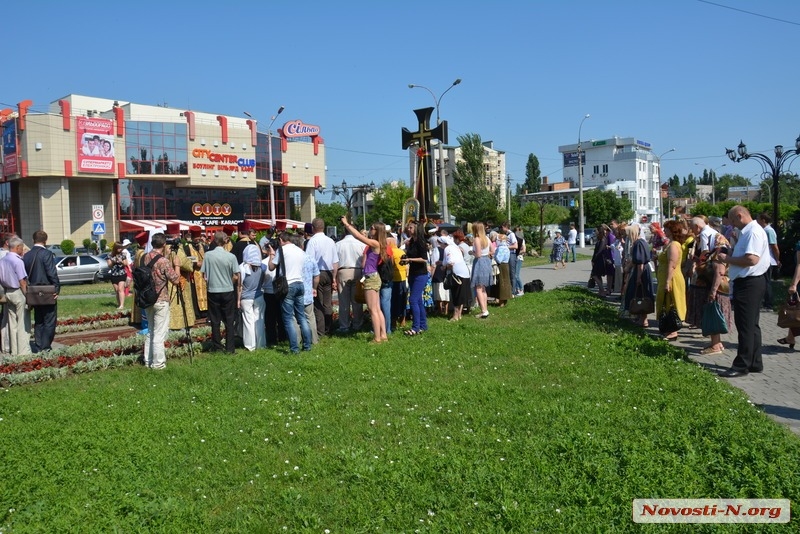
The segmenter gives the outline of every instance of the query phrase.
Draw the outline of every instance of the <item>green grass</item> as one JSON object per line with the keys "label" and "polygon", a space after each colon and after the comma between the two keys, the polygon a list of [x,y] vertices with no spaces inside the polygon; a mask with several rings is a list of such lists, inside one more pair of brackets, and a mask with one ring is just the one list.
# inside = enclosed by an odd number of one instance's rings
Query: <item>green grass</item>
{"label": "green grass", "polygon": [[100,283],[84,284],[65,284],[61,285],[60,294],[66,296],[79,295],[100,294],[104,295],[107,294],[113,296],[114,290],[110,283],[111,282],[98,282]]}
{"label": "green grass", "polygon": [[[110,295],[93,297],[90,296],[76,299],[62,298],[58,298],[58,317],[75,317],[103,312],[112,312],[116,311],[117,305],[116,296],[112,294],[108,294]],[[131,309],[133,304],[132,298],[128,297],[126,300],[127,309]]]}
{"label": "green grass", "polygon": [[[428,333],[412,338],[394,334],[388,344],[369,345],[367,332],[355,338],[326,338],[310,352],[294,357],[283,351],[238,352],[233,358],[214,353],[168,363],[167,371],[155,372],[138,367],[74,376],[64,380],[0,390],[0,531],[5,532],[333,532],[559,532],[686,531],[661,525],[641,528],[630,521],[633,498],[800,498],[800,440],[750,405],[743,394],[692,363],[675,358],[681,353],[663,341],[651,339],[616,318],[615,310],[584,290],[568,288],[518,298],[483,322],[470,317],[455,324],[433,318]],[[770,526],[769,532],[797,532],[797,518],[788,526]]]}

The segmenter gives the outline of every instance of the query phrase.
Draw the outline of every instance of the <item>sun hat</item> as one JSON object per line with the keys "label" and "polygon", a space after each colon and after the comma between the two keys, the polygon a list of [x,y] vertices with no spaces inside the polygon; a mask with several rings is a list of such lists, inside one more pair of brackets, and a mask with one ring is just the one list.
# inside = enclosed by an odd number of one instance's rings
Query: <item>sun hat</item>
{"label": "sun hat", "polygon": [[123,240],[121,244],[123,246],[121,247],[126,247],[130,245],[131,243],[131,241],[127,238]]}

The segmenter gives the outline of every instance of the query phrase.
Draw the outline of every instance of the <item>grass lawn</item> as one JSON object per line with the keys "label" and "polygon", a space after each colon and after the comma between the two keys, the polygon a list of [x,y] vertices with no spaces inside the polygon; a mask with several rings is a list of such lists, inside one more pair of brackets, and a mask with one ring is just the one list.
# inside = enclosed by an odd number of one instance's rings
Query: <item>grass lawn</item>
{"label": "grass lawn", "polygon": [[[411,338],[396,334],[386,344],[369,345],[367,332],[355,338],[326,338],[310,352],[297,356],[273,350],[201,355],[193,361],[173,360],[163,372],[136,367],[72,376],[64,380],[0,390],[0,532],[462,532],[684,532],[687,527],[641,527],[631,522],[631,503],[634,498],[800,498],[800,440],[753,407],[739,391],[692,363],[675,358],[677,350],[618,320],[613,309],[583,289],[566,288],[514,299],[506,309],[493,309],[488,321],[469,317],[456,324],[433,318],[428,333]],[[797,532],[800,524],[795,517],[790,525],[769,525],[769,532]]]}
{"label": "grass lawn", "polygon": [[[70,317],[74,317],[105,312],[115,312],[117,307],[116,295],[111,294],[104,296],[89,296],[75,299],[63,298],[58,298],[58,318]],[[127,297],[126,302],[128,309],[132,308],[133,304],[132,297]]]}

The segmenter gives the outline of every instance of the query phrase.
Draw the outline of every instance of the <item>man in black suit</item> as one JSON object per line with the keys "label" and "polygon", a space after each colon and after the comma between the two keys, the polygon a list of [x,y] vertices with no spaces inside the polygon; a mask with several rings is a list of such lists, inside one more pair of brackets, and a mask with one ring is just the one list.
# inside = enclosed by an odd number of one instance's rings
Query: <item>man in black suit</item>
{"label": "man in black suit", "polygon": [[57,318],[57,306],[55,302],[60,291],[60,285],[56,269],[53,253],[46,248],[47,234],[42,230],[37,230],[33,235],[34,246],[24,255],[23,260],[28,277],[28,286],[45,285],[51,285],[55,286],[54,304],[49,305],[33,306],[35,326],[35,331],[33,349],[34,353],[50,350],[55,334]]}

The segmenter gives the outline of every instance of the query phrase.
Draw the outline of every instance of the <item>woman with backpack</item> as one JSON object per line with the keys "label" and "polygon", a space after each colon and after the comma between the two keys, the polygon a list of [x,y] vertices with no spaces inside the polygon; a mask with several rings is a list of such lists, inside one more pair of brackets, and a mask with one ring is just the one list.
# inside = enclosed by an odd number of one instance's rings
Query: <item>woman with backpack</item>
{"label": "woman with backpack", "polygon": [[363,277],[366,304],[370,313],[373,331],[373,338],[372,343],[380,343],[388,340],[385,318],[381,309],[380,300],[380,294],[382,282],[379,272],[379,264],[385,264],[392,261],[388,254],[385,225],[380,223],[374,223],[370,228],[368,236],[363,235],[347,221],[347,216],[342,216],[341,221],[345,228],[357,239],[367,246],[364,254]]}

